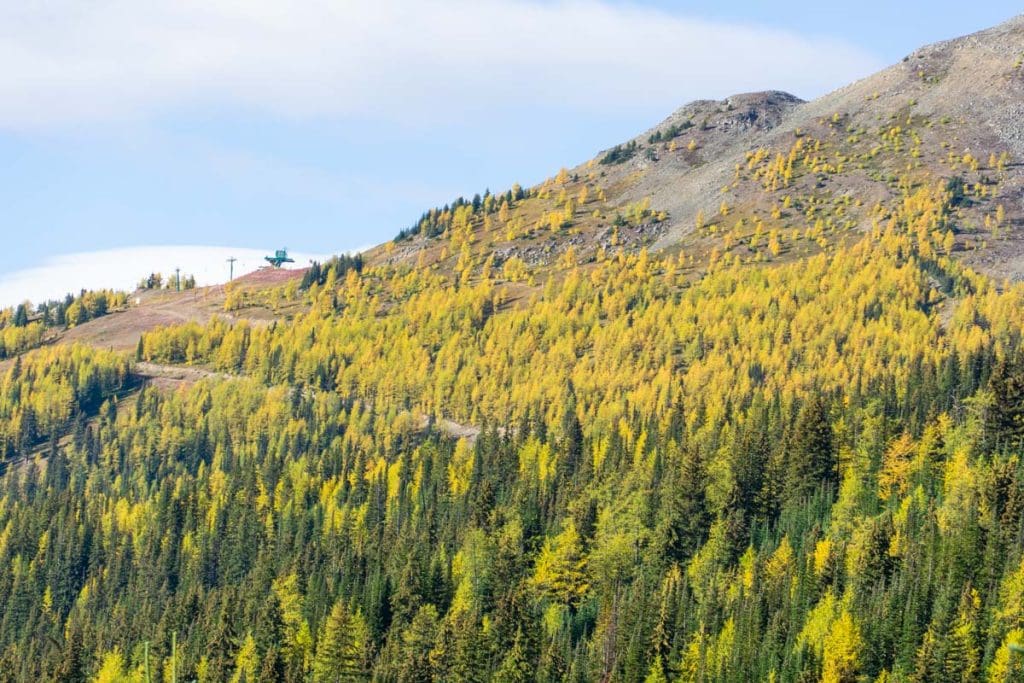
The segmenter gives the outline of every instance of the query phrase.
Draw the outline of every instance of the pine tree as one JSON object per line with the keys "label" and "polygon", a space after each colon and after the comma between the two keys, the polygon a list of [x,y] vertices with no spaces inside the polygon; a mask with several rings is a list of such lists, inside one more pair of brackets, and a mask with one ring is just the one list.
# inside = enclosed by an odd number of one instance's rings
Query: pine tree
{"label": "pine tree", "polygon": [[534,573],[531,582],[542,595],[546,595],[566,605],[576,606],[590,589],[586,569],[586,556],[583,550],[582,543],[574,522],[570,519],[564,526],[563,531],[554,537],[546,539],[536,562]]}
{"label": "pine tree", "polygon": [[561,479],[565,480],[575,476],[584,461],[583,448],[583,432],[577,414],[577,404],[575,392],[570,382],[565,392],[564,405],[564,411],[561,424],[561,439],[560,448],[562,455],[558,462]]}
{"label": "pine tree", "polygon": [[809,495],[823,485],[833,485],[837,482],[838,476],[828,404],[820,393],[816,392],[801,407],[791,433],[787,456],[787,466],[785,484],[786,499],[790,501],[797,501]]}
{"label": "pine tree", "polygon": [[495,683],[526,683],[533,680],[533,667],[527,657],[526,649],[524,645],[525,640],[521,627],[516,633],[512,648],[505,654],[494,676]]}
{"label": "pine tree", "polygon": [[438,631],[438,612],[434,606],[429,604],[419,608],[408,627],[402,635],[401,648],[400,679],[412,683],[428,683],[434,679],[434,649]]}
{"label": "pine tree", "polygon": [[84,683],[86,676],[85,666],[86,661],[83,644],[82,630],[77,621],[71,621],[68,625],[65,645],[60,663],[54,674],[55,679],[68,683]]}
{"label": "pine tree", "polygon": [[684,563],[690,559],[707,536],[711,517],[706,497],[707,475],[699,449],[694,448],[686,451],[679,462],[669,463],[669,472],[663,492],[663,500],[657,528],[667,560]]}
{"label": "pine tree", "polygon": [[350,611],[343,600],[338,600],[334,605],[329,616],[322,626],[319,635],[313,669],[313,678],[316,683],[336,683],[340,681],[359,681],[368,679],[367,665],[369,642],[369,631],[360,611]]}
{"label": "pine tree", "polygon": [[834,623],[824,641],[824,661],[822,677],[822,683],[855,683],[858,679],[858,674],[860,666],[860,651],[863,645],[860,629],[851,615],[847,610],[843,609],[839,617]]}
{"label": "pine tree", "polygon": [[448,632],[445,662],[448,666],[444,676],[437,672],[437,677],[459,683],[482,683],[491,680],[488,674],[492,653],[492,642],[484,631],[475,616],[469,613],[462,613],[448,622],[444,630]]}
{"label": "pine tree", "polygon": [[285,663],[279,647],[275,645],[266,650],[263,654],[257,680],[261,683],[274,683],[287,680],[285,675],[286,671]]}
{"label": "pine tree", "polygon": [[989,381],[989,389],[992,394],[993,401],[986,414],[986,429],[995,446],[1012,447],[1019,445],[1024,434],[1024,369],[1019,358],[1012,359],[1004,357],[996,363]]}
{"label": "pine tree", "polygon": [[16,327],[25,327],[28,323],[28,307],[23,303],[17,306],[13,317],[12,324]]}
{"label": "pine tree", "polygon": [[284,626],[281,614],[280,602],[274,592],[270,590],[265,603],[260,611],[253,631],[253,635],[261,661],[261,665],[259,677],[260,681],[279,681],[285,679],[285,663],[281,651],[284,630]]}
{"label": "pine tree", "polygon": [[944,680],[952,682],[966,682],[976,680],[979,674],[980,660],[980,649],[978,643],[977,611],[980,607],[980,597],[976,591],[968,587],[962,594],[956,619],[952,623],[946,639],[947,643],[944,660]]}
{"label": "pine tree", "polygon": [[769,426],[766,409],[761,405],[756,405],[751,408],[748,424],[744,426],[732,464],[735,490],[731,503],[743,509],[747,516],[752,518],[767,513],[770,505],[769,494],[767,490],[769,461],[771,455]]}
{"label": "pine tree", "polygon": [[666,675],[664,666],[660,655],[657,655],[651,665],[648,673],[643,683],[668,683],[668,679]]}
{"label": "pine tree", "polygon": [[212,623],[208,628],[211,633],[209,640],[208,671],[210,680],[219,681],[227,681],[232,669],[236,651],[239,645],[237,633],[235,629],[230,607],[233,596],[225,593],[221,601],[220,608]]}

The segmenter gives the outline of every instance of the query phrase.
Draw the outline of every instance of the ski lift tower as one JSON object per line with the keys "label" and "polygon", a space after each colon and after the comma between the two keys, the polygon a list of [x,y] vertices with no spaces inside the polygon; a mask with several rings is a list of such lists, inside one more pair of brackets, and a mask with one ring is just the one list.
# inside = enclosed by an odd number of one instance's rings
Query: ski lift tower
{"label": "ski lift tower", "polygon": [[275,268],[280,268],[283,263],[294,263],[294,260],[288,256],[287,249],[280,249],[276,251],[274,256],[266,256],[265,260]]}

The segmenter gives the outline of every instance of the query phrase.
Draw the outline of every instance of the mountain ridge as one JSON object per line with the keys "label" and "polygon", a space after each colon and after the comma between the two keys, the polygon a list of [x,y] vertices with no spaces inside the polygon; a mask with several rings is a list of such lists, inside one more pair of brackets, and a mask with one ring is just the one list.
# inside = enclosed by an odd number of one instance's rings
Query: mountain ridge
{"label": "mountain ridge", "polygon": [[[732,184],[737,166],[746,164],[750,152],[763,148],[773,154],[787,152],[795,131],[834,137],[837,130],[824,125],[833,116],[842,115],[842,128],[873,133],[884,126],[905,126],[906,115],[914,119],[915,135],[921,136],[918,176],[930,174],[933,180],[952,177],[959,172],[942,164],[948,150],[977,157],[1008,152],[1014,160],[1024,158],[1024,74],[1019,63],[1024,53],[1024,14],[986,30],[921,47],[889,67],[807,102],[781,91],[742,93],[720,100],[696,100],[680,107],[655,126],[568,170],[573,178],[599,172],[597,183],[610,195],[606,215],[592,221],[587,217],[575,217],[585,248],[594,248],[614,216],[633,203],[649,200],[652,210],[667,213],[655,239],[642,243],[656,250],[695,248],[706,253],[710,247],[693,236],[696,214],[714,215],[723,199],[736,204],[740,211],[763,215],[770,210],[767,200],[742,187],[725,198],[720,190]],[[997,277],[1020,278],[1024,273],[1020,194],[1024,181],[1015,164],[1003,180],[1002,199],[1009,229],[988,253],[959,253],[971,265]],[[838,175],[828,178],[833,196],[845,192],[880,201],[894,201],[899,193],[877,178],[872,181],[855,172],[844,178]],[[674,136],[678,148],[669,152],[670,141],[651,143],[652,136],[673,126],[686,126]],[[963,227],[975,228],[984,222],[982,215],[965,209]],[[599,164],[615,149],[626,149],[622,162]],[[380,248],[370,252],[387,263],[395,259]],[[421,249],[404,250],[406,262],[415,262]],[[547,252],[556,258],[566,247],[549,243]],[[867,215],[857,216],[860,231],[871,227]],[[835,144],[841,153],[856,154],[851,145]],[[531,189],[543,193],[551,179]],[[515,252],[514,243],[503,250]],[[549,205],[536,213],[553,210]]]}

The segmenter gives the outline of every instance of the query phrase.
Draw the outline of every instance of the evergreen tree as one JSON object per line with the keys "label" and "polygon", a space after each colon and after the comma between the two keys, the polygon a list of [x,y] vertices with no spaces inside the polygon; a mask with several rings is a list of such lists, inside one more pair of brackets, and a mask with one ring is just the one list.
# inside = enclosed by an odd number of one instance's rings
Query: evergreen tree
{"label": "evergreen tree", "polygon": [[231,612],[230,602],[234,597],[226,593],[222,599],[219,609],[208,628],[209,635],[208,665],[207,669],[209,680],[216,681],[227,681],[235,659],[235,654],[239,645],[238,638]]}
{"label": "evergreen tree", "polygon": [[270,590],[265,604],[258,614],[257,619],[253,632],[253,636],[261,662],[259,677],[260,681],[281,681],[285,680],[286,665],[281,652],[281,645],[283,641],[284,626],[281,614],[280,602],[274,593]]}
{"label": "evergreen tree", "polygon": [[11,323],[16,327],[25,327],[28,323],[28,307],[23,303],[17,306]]}
{"label": "evergreen tree", "polygon": [[565,392],[564,409],[560,430],[561,438],[560,449],[563,455],[559,460],[560,475],[564,480],[573,477],[582,465],[584,460],[583,432],[577,414],[577,404],[574,388],[570,382]]}
{"label": "evergreen tree", "polygon": [[77,621],[70,621],[67,627],[67,635],[62,657],[58,666],[54,672],[54,679],[67,683],[83,683],[87,680],[86,665],[87,660],[85,655],[82,630]]}
{"label": "evergreen tree", "polygon": [[785,487],[787,501],[797,501],[809,495],[823,485],[833,486],[837,481],[838,475],[828,404],[819,392],[814,392],[800,409],[793,427],[786,452],[787,464]]}
{"label": "evergreen tree", "polygon": [[1024,370],[1021,360],[1018,356],[1011,359],[1005,357],[997,361],[989,380],[989,388],[993,399],[986,416],[986,429],[995,445],[1003,447],[1015,447],[1019,445],[1024,434]]}
{"label": "evergreen tree", "polygon": [[428,683],[434,679],[435,642],[438,634],[438,613],[434,606],[429,604],[419,608],[409,625],[402,634],[401,647],[400,680],[412,683]]}
{"label": "evergreen tree", "polygon": [[350,611],[343,600],[338,600],[334,605],[319,634],[312,678],[318,683],[337,683],[341,681],[353,681],[368,680],[367,663],[369,648],[369,631],[360,611]]}
{"label": "evergreen tree", "polygon": [[524,646],[525,640],[522,630],[518,629],[515,636],[512,647],[503,657],[494,675],[494,683],[526,683],[533,680],[533,668],[527,656],[526,648]]}
{"label": "evergreen tree", "polygon": [[679,462],[668,463],[669,470],[662,496],[662,509],[659,516],[658,531],[664,554],[667,560],[684,563],[689,560],[706,538],[710,527],[711,517],[706,497],[707,483],[707,474],[699,449],[686,450]]}

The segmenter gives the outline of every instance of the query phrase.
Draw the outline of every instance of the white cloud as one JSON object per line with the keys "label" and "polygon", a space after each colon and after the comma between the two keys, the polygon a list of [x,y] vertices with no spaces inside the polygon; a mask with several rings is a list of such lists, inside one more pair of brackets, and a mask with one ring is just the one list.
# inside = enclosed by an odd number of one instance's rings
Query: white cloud
{"label": "white cloud", "polygon": [[[234,273],[236,277],[268,264],[262,258],[273,250],[204,246],[142,246],[56,256],[50,258],[41,265],[5,274],[0,274],[0,307],[12,306],[26,300],[39,302],[63,297],[67,293],[76,293],[82,289],[113,289],[131,291],[142,278],[152,272],[173,276],[175,268],[180,268],[182,275],[195,275],[198,285],[207,285],[225,282],[229,279],[229,265],[226,260],[232,256],[238,259],[234,266]],[[289,253],[295,262],[284,267],[299,268],[306,266],[313,259],[322,261],[330,256],[301,253]]]}
{"label": "white cloud", "polygon": [[292,118],[370,116],[407,124],[462,118],[472,109],[541,103],[573,109],[671,106],[696,97],[722,96],[744,90],[779,88],[810,97],[868,72],[880,65],[872,55],[839,41],[750,26],[693,19],[652,9],[590,0],[539,3],[513,0],[310,0],[296,4],[264,0],[116,0],[53,0],[45,3],[8,2],[0,4],[0,126],[23,128],[97,120],[128,120],[196,106],[242,108]]}

